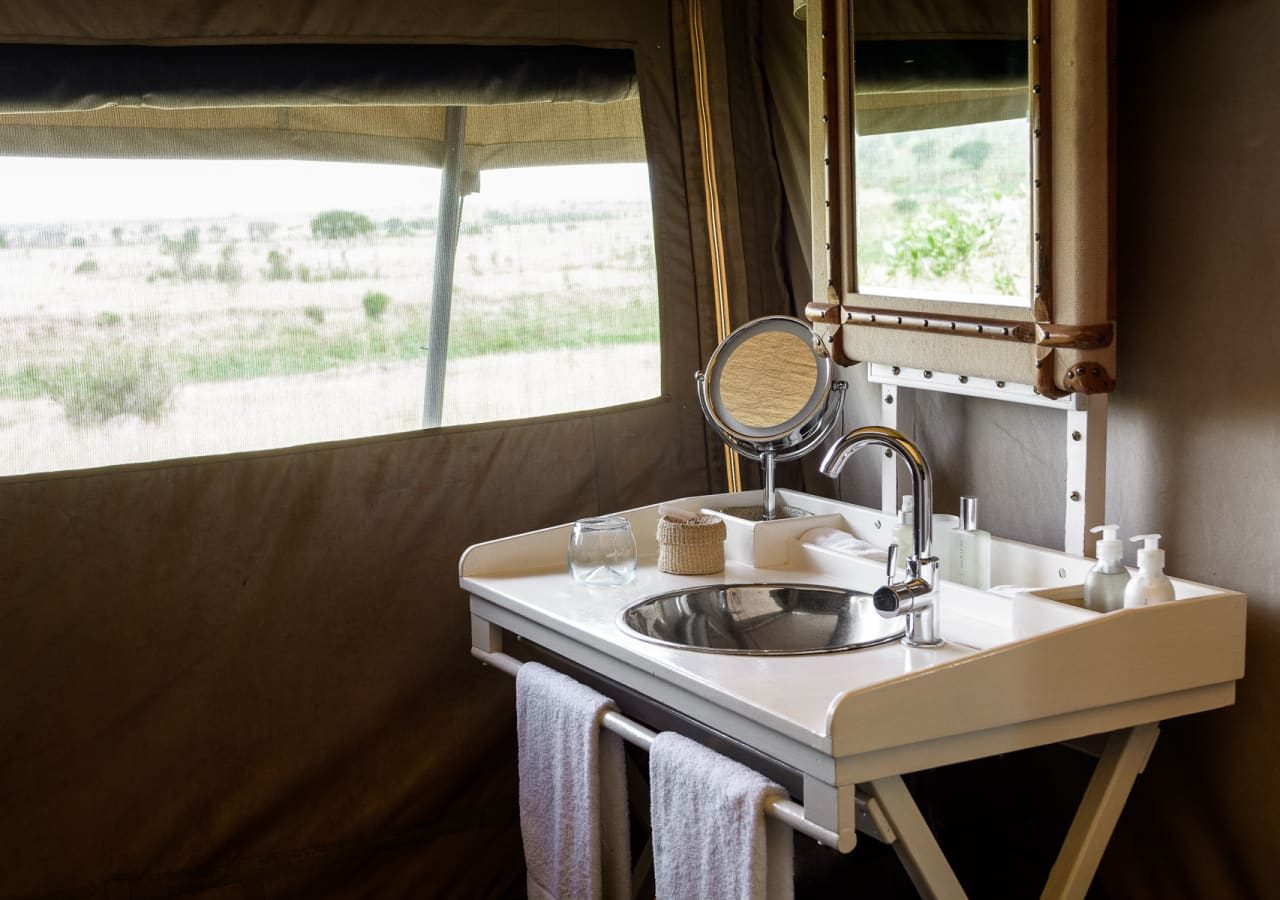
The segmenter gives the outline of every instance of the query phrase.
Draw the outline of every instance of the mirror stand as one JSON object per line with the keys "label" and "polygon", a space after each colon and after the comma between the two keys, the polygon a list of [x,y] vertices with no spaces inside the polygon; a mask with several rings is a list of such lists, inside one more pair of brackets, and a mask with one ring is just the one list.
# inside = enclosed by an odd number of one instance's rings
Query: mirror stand
{"label": "mirror stand", "polygon": [[698,398],[703,414],[721,439],[739,455],[760,462],[762,475],[762,506],[759,512],[760,518],[766,521],[806,514],[786,507],[778,508],[775,485],[775,467],[777,463],[794,460],[810,452],[826,439],[839,421],[847,384],[841,380],[832,383],[821,414],[786,437],[769,441],[747,441],[730,433],[711,411],[704,372],[698,371],[695,376]]}
{"label": "mirror stand", "polygon": [[[910,414],[906,409],[913,391],[921,390],[996,400],[1059,410],[1065,414],[1063,441],[1066,460],[1064,537],[1063,550],[1069,554],[1092,556],[1097,537],[1088,530],[1105,519],[1105,504],[1108,395],[1073,394],[1057,400],[1044,397],[1031,385],[873,363],[868,365],[868,381],[881,387],[880,425],[900,429],[900,420],[910,420]],[[894,513],[900,493],[896,460],[885,460],[881,473],[882,507],[886,514]]]}

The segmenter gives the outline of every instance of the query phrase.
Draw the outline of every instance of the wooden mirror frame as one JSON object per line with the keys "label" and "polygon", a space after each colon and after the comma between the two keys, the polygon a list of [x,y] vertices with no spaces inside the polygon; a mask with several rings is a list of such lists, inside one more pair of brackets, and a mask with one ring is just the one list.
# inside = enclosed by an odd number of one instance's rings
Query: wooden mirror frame
{"label": "wooden mirror frame", "polygon": [[1111,392],[1115,385],[1114,171],[1113,6],[1105,0],[1028,0],[1032,203],[1032,302],[1027,309],[864,294],[857,292],[853,152],[853,13],[857,0],[826,0],[807,6],[814,301],[805,312],[832,359],[843,365],[867,361],[1031,385],[1045,397]]}

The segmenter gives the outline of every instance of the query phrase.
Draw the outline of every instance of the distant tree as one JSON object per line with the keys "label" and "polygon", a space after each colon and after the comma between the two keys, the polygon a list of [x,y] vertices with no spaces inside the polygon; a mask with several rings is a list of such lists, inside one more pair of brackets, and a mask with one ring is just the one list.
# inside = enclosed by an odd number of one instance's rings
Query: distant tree
{"label": "distant tree", "polygon": [[923,165],[927,164],[935,158],[937,147],[937,141],[933,140],[926,140],[912,145],[911,150],[917,165]]}
{"label": "distant tree", "polygon": [[383,225],[385,232],[388,237],[403,237],[412,236],[413,232],[412,226],[404,222],[401,218],[394,217],[385,221]]}
{"label": "distant tree", "polygon": [[251,241],[268,241],[278,228],[277,223],[266,221],[255,221],[248,224],[248,234]]}
{"label": "distant tree", "polygon": [[950,152],[950,158],[958,160],[975,171],[981,168],[991,151],[991,143],[981,140],[975,140],[958,145]]}
{"label": "distant tree", "polygon": [[310,222],[310,227],[313,237],[326,240],[346,240],[366,236],[374,231],[374,224],[368,217],[355,212],[344,210],[330,210],[317,215]]}
{"label": "distant tree", "polygon": [[124,232],[122,226],[114,226],[111,230],[111,234],[114,241],[117,246],[121,245],[123,242],[123,236]]}

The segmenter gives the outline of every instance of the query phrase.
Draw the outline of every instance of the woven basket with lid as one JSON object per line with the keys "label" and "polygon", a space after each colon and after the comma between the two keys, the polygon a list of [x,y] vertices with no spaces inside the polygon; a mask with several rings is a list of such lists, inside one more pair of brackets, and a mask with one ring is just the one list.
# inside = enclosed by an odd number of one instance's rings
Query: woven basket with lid
{"label": "woven basket with lid", "polygon": [[723,520],[716,516],[700,515],[685,522],[665,515],[659,520],[657,534],[659,548],[657,566],[663,572],[682,575],[701,575],[722,572],[725,564],[724,549],[726,530]]}

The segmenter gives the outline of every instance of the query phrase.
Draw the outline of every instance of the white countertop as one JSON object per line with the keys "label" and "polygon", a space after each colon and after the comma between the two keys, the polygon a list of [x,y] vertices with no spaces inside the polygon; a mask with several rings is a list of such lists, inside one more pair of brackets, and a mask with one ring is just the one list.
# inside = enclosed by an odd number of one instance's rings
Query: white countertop
{"label": "white countertop", "polygon": [[[851,651],[798,656],[737,656],[668,647],[637,638],[616,623],[621,611],[640,600],[684,587],[716,583],[783,582],[826,584],[871,592],[884,581],[880,565],[798,542],[804,523],[760,530],[729,521],[734,560],[717,576],[679,576],[662,573],[654,565],[657,506],[628,511],[642,556],[637,579],[626,587],[590,587],[575,582],[564,569],[568,525],[475,546],[460,561],[461,584],[473,597],[474,615],[540,644],[804,770],[813,771],[815,756],[843,762],[845,774],[857,778],[898,765],[944,762],[1054,739],[1106,729],[1231,703],[1234,680],[1243,674],[1244,597],[1236,593],[1180,581],[1176,603],[1101,615],[1038,596],[1001,596],[943,582],[938,608],[944,646],[912,649],[895,642]],[[993,578],[1021,575],[1022,584],[1052,586],[1067,595],[1093,561],[1011,542],[994,541]],[[879,511],[788,493],[785,502],[841,517],[842,527],[869,541],[889,532]],[[685,508],[749,503],[750,494],[677,500]],[[766,566],[741,561],[743,553],[765,560]],[[823,773],[843,782],[840,765]]]}

